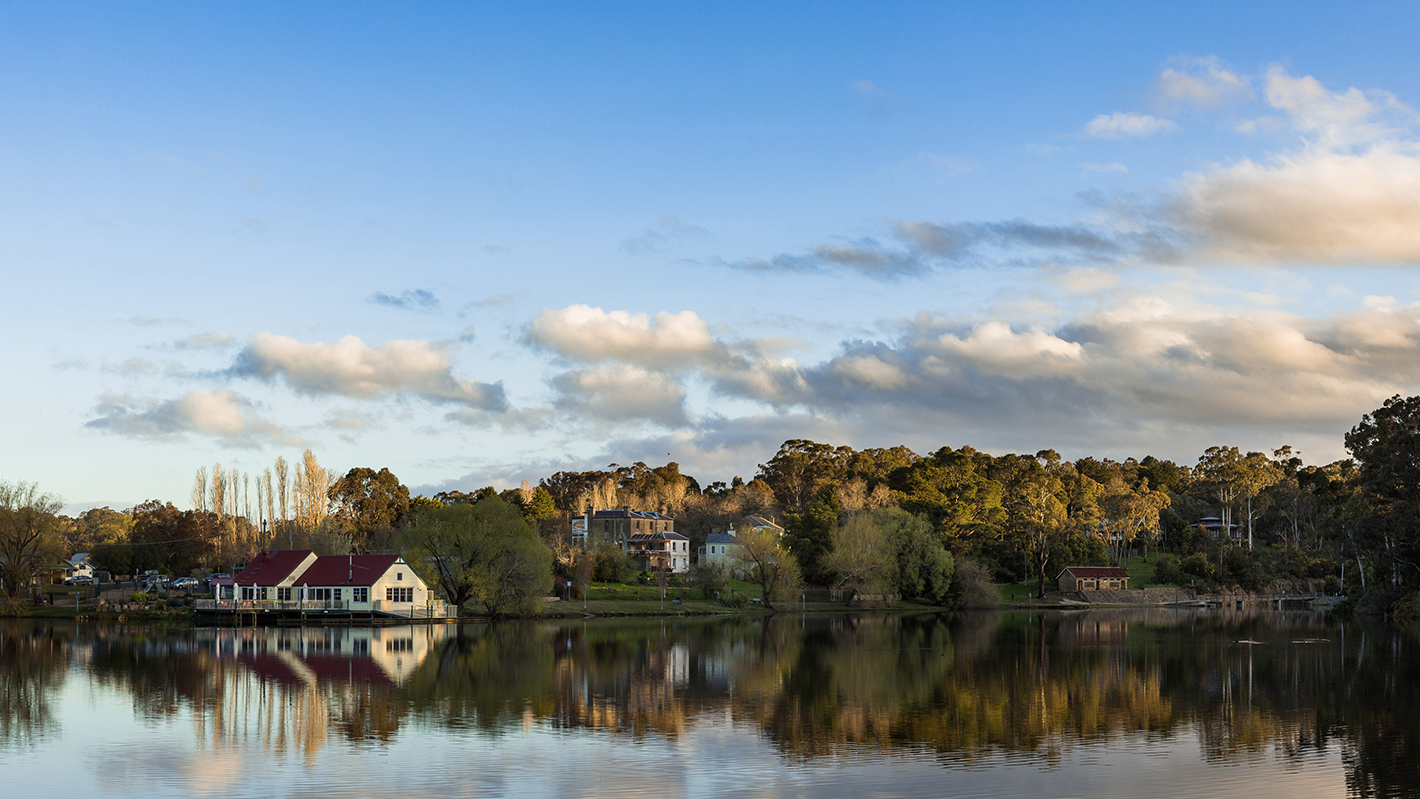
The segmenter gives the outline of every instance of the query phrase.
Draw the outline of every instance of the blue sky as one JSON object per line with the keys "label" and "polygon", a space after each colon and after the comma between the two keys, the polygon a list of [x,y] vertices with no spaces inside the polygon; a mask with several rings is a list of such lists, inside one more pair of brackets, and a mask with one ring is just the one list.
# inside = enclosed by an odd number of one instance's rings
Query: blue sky
{"label": "blue sky", "polygon": [[1341,456],[1340,434],[1388,395],[1420,389],[1416,263],[1420,260],[1420,104],[1412,6],[1316,4],[776,4],[717,4],[488,6],[470,4],[8,5],[0,29],[0,234],[8,423],[0,429],[0,478],[33,480],[77,504],[184,498],[194,469],[216,461],[253,471],[310,446],[328,467],[387,466],[414,488],[467,487],[633,460],[676,461],[704,482],[749,474],[788,437],[860,445],[953,446],[1191,460],[1213,443],[1260,449],[1291,443],[1316,462]]}

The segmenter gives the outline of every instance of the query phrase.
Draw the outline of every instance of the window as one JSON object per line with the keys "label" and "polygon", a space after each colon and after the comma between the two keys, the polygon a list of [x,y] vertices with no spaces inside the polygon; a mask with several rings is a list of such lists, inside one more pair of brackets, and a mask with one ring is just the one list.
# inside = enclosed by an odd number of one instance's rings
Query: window
{"label": "window", "polygon": [[339,602],[342,598],[342,589],[338,588],[332,589],[332,599]]}
{"label": "window", "polygon": [[292,589],[289,587],[277,587],[277,601],[291,601],[291,597]]}
{"label": "window", "polygon": [[410,587],[403,588],[391,587],[386,587],[386,600],[393,602],[413,602],[413,589]]}
{"label": "window", "polygon": [[402,572],[397,572],[396,575],[396,580],[398,581],[402,581]]}
{"label": "window", "polygon": [[352,589],[352,601],[358,603],[363,603],[368,602],[368,587],[356,587]]}

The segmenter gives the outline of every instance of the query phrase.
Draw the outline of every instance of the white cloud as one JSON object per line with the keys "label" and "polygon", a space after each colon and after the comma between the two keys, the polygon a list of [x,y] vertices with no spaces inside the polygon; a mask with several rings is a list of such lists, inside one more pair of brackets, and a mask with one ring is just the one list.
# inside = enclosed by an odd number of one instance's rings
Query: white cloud
{"label": "white cloud", "polygon": [[227,389],[197,389],[176,400],[161,401],[151,398],[138,398],[111,395],[102,398],[98,408],[99,416],[87,423],[87,427],[136,438],[157,439],[181,439],[191,432],[242,445],[254,445],[267,442],[288,445],[303,445],[305,441],[288,433],[275,423],[257,416],[254,404],[243,396]]}
{"label": "white cloud", "polygon": [[1228,70],[1218,58],[1211,57],[1174,59],[1173,64],[1163,70],[1153,90],[1164,106],[1185,105],[1203,108],[1214,107],[1230,102],[1251,98],[1253,94],[1248,79],[1233,71]]}
{"label": "white cloud", "polygon": [[552,381],[560,395],[554,404],[560,409],[584,418],[607,422],[648,421],[672,428],[684,427],[688,422],[685,406],[686,391],[679,381],[664,372],[648,370],[634,365],[616,364],[571,371],[559,376]]}
{"label": "white cloud", "polygon": [[1249,160],[1184,177],[1171,207],[1174,221],[1197,238],[1201,258],[1250,262],[1355,263],[1420,263],[1420,144],[1410,131],[1418,116],[1385,92],[1330,91],[1312,76],[1295,78],[1275,67],[1267,75],[1266,100],[1306,141],[1305,148],[1261,162]]}
{"label": "white cloud", "polygon": [[683,367],[687,362],[712,356],[718,348],[705,322],[692,311],[675,313],[661,312],[653,318],[643,313],[633,314],[623,311],[606,312],[597,307],[575,304],[559,310],[545,310],[534,319],[525,334],[525,341],[565,357],[589,363],[616,360],[652,367]]}
{"label": "white cloud", "polygon": [[1174,131],[1178,128],[1171,120],[1156,118],[1150,115],[1130,112],[1118,112],[1110,115],[1101,114],[1089,122],[1084,128],[1083,132],[1092,138],[1111,139],[1147,137],[1158,133]]}
{"label": "white cloud", "polygon": [[296,392],[311,395],[338,395],[359,398],[370,398],[394,394],[413,394],[437,402],[452,402],[487,411],[506,410],[506,402],[501,384],[482,383],[454,376],[443,347],[426,341],[414,340],[393,340],[378,348],[367,345],[355,336],[348,335],[332,343],[305,344],[284,336],[263,333],[257,335],[239,355],[231,373],[238,376],[248,376],[270,381],[280,377]]}
{"label": "white cloud", "polygon": [[[903,437],[923,438],[928,430],[950,429],[998,445],[1028,436],[1034,443],[1059,441],[1111,447],[1172,436],[1212,438],[1234,432],[1274,431],[1277,436],[1296,438],[1342,429],[1392,394],[1420,391],[1420,306],[1378,305],[1333,318],[1309,319],[1258,306],[1225,312],[1206,304],[1145,294],[1124,297],[1051,326],[1021,326],[996,318],[964,323],[927,314],[900,324],[889,341],[846,341],[837,355],[815,363],[745,359],[737,368],[705,357],[686,360],[685,377],[707,381],[721,394],[758,404],[777,413],[808,414],[852,431],[855,441],[890,441]],[[570,373],[559,387],[566,395],[585,396],[587,405],[563,401],[562,409],[589,417],[652,420],[691,436],[718,417],[694,419],[685,414],[681,384],[637,363],[635,353],[622,349],[623,357],[602,359],[625,367]],[[644,397],[604,394],[602,387],[635,385],[638,379],[650,388]],[[718,340],[704,349],[731,348]]]}

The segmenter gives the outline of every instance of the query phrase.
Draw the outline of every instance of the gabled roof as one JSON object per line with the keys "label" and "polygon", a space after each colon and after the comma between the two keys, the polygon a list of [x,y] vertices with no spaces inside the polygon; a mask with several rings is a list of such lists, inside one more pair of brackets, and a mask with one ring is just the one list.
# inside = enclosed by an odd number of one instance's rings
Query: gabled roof
{"label": "gabled roof", "polygon": [[68,561],[72,566],[77,567],[90,559],[90,553],[86,552],[81,552],[73,555]]}
{"label": "gabled roof", "polygon": [[233,579],[233,583],[245,586],[276,586],[292,574],[313,552],[309,550],[283,550],[279,551],[262,551],[240,572]]}
{"label": "gabled roof", "polygon": [[382,555],[321,556],[303,573],[296,578],[294,584],[298,586],[370,586],[399,559],[399,555],[389,554]]}
{"label": "gabled roof", "polygon": [[673,517],[653,511],[644,511],[618,509],[614,510],[603,510],[593,511],[592,519],[615,519],[624,518],[661,521],[674,521]]}
{"label": "gabled roof", "polygon": [[753,528],[769,528],[777,530],[783,530],[781,526],[761,516],[751,515],[746,519]]}
{"label": "gabled roof", "polygon": [[1076,566],[1064,568],[1060,574],[1069,573],[1076,578],[1087,579],[1128,579],[1129,575],[1124,569],[1113,567],[1080,567]]}
{"label": "gabled roof", "polygon": [[734,544],[738,543],[734,533],[712,533],[706,536],[706,544]]}

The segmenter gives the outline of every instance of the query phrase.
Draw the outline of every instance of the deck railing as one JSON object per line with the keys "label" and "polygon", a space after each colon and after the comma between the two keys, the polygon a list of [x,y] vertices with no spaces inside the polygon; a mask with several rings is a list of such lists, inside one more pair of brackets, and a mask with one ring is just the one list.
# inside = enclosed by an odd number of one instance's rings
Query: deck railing
{"label": "deck railing", "polygon": [[[209,612],[289,612],[347,611],[367,609],[353,607],[351,602],[343,600],[309,600],[297,601],[263,600],[201,599],[194,602],[194,610]],[[418,619],[448,618],[452,615],[451,606],[441,601],[433,601],[428,604],[400,603],[383,600],[375,600],[369,604],[368,611],[391,616]]]}
{"label": "deck railing", "polygon": [[261,600],[204,599],[195,601],[194,608],[200,611],[213,611],[236,612],[240,611],[261,612],[337,610],[342,611],[350,610],[350,603],[343,600],[293,600],[289,601],[277,600]]}

